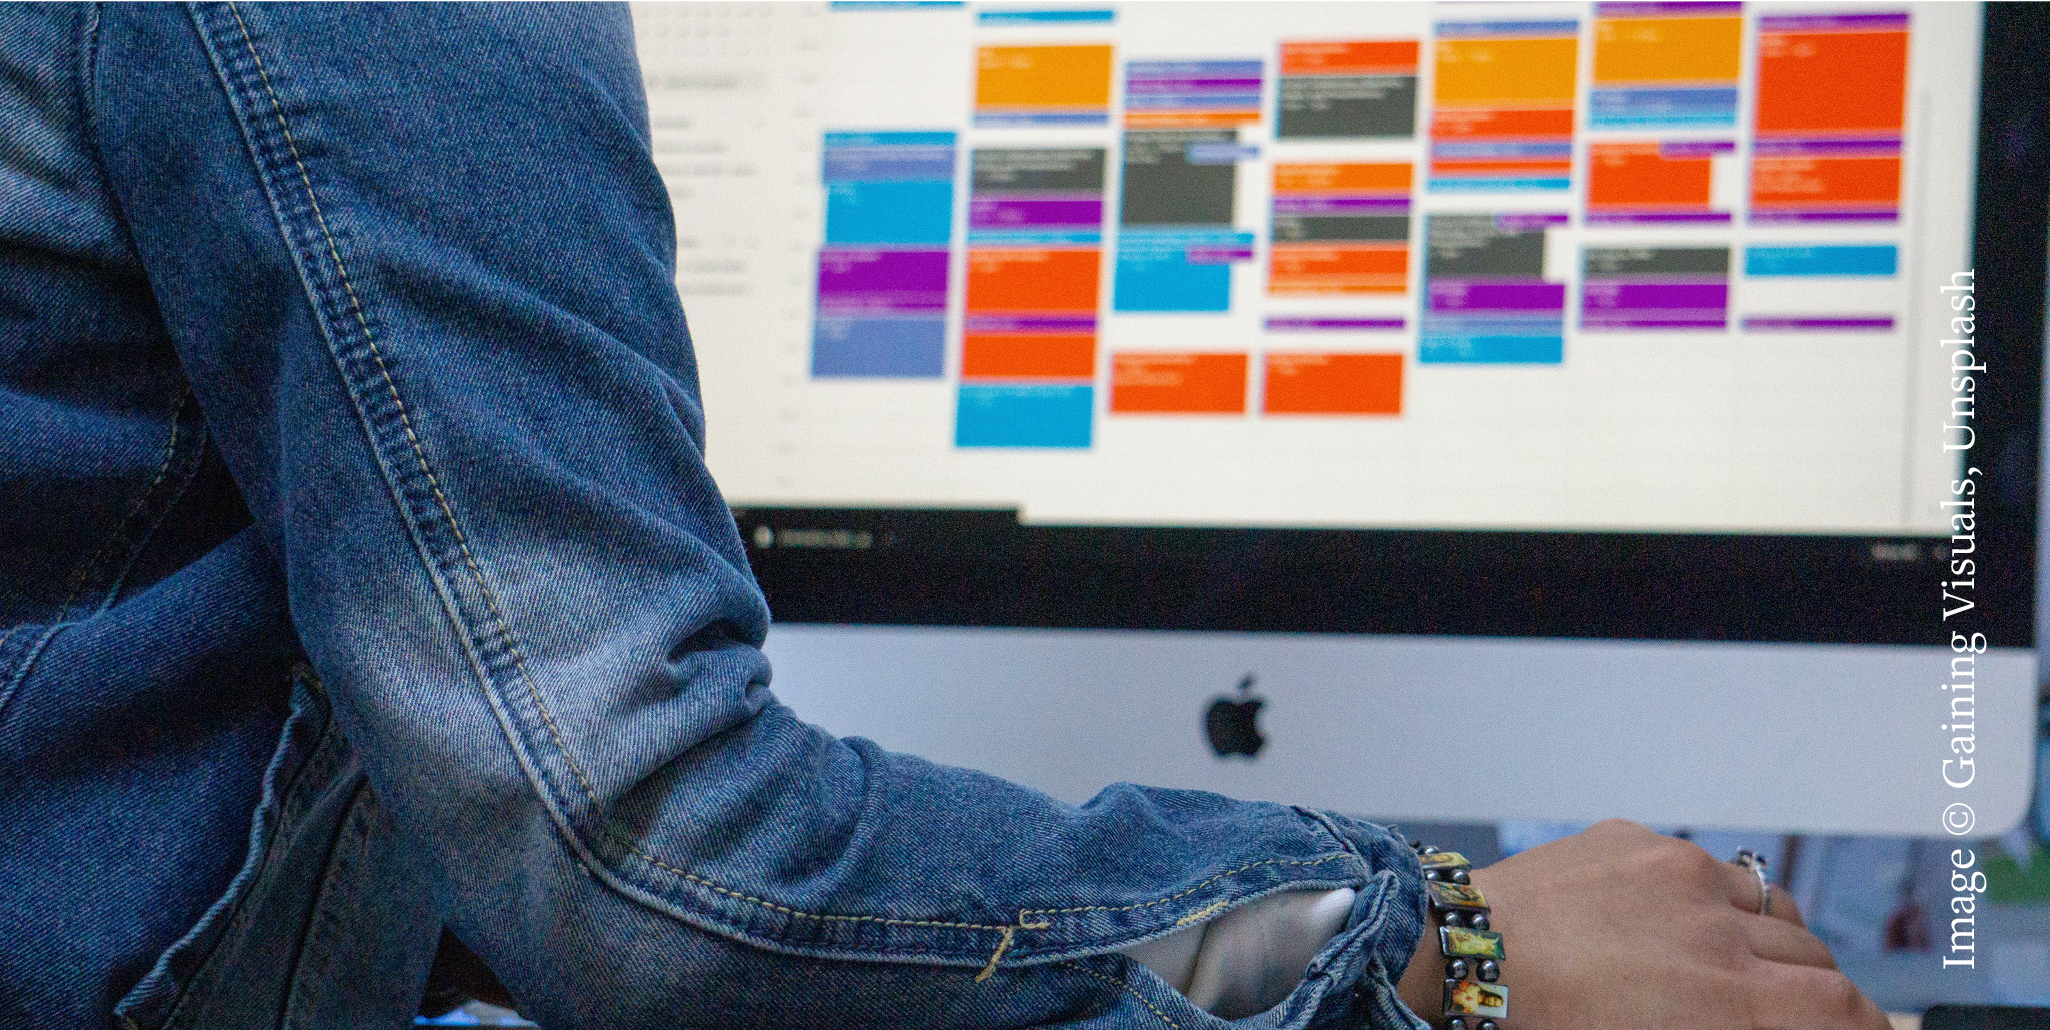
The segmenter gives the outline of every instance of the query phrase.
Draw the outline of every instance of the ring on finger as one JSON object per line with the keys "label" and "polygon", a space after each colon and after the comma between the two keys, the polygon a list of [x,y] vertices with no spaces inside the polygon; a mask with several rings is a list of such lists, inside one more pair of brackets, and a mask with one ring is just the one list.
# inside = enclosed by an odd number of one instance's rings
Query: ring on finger
{"label": "ring on finger", "polygon": [[1760,888],[1760,900],[1757,912],[1761,915],[1769,915],[1772,898],[1772,888],[1768,873],[1770,863],[1768,859],[1752,850],[1747,848],[1738,851],[1732,861],[1750,871],[1755,877]]}

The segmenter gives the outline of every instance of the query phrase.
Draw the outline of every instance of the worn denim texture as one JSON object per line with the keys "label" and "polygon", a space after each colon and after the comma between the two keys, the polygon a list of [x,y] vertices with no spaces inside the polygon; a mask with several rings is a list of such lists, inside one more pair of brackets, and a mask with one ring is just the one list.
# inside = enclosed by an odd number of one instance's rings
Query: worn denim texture
{"label": "worn denim texture", "polygon": [[673,286],[674,226],[654,163],[626,10],[607,6],[0,6],[0,941],[0,1027],[378,1027],[407,1023],[444,921],[493,967],[530,1016],[552,1027],[1207,1027],[1221,1025],[1116,950],[1283,889],[1357,887],[1355,910],[1291,998],[1246,1025],[1417,1027],[1391,990],[1424,925],[1416,861],[1385,830],[1340,817],[1198,793],[1116,785],[1079,808],[989,777],[822,734],[775,701],[760,647],[770,620],[730,516],[703,464],[704,426],[685,318]]}

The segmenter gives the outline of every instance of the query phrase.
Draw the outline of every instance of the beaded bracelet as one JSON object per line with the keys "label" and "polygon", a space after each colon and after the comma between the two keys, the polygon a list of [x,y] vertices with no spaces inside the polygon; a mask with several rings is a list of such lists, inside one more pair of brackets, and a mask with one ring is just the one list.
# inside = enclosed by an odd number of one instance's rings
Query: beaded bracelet
{"label": "beaded bracelet", "polygon": [[[1490,929],[1489,909],[1481,892],[1470,883],[1470,864],[1462,855],[1411,842],[1422,866],[1433,912],[1439,917],[1438,937],[1445,966],[1442,1030],[1502,1030],[1497,1020],[1507,1018],[1508,988],[1498,983],[1501,963],[1505,957],[1502,934]],[[1467,1017],[1477,1017],[1478,1021],[1470,1024]]]}

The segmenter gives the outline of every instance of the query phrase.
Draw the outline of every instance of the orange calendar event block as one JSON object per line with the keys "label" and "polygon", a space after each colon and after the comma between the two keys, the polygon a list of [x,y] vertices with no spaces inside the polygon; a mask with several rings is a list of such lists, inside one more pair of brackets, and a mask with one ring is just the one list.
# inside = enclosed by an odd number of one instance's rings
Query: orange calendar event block
{"label": "orange calendar event block", "polygon": [[1098,303],[1101,250],[1003,249],[971,249],[968,260],[966,310],[971,313],[1024,312],[1096,312]]}
{"label": "orange calendar event block", "polygon": [[1762,136],[1823,136],[1851,133],[1898,134],[1904,125],[1907,31],[1868,31],[1864,32],[1761,32],[1759,37],[1756,132]]}
{"label": "orange calendar event block", "polygon": [[1248,355],[1230,353],[1120,353],[1113,356],[1110,411],[1119,414],[1171,413],[1178,414],[1242,414],[1246,409]]}
{"label": "orange calendar event block", "polygon": [[1265,359],[1265,393],[1262,410],[1267,414],[1338,415],[1392,415],[1401,413],[1403,354],[1294,353],[1269,353]]}
{"label": "orange calendar event block", "polygon": [[1257,110],[1215,111],[1126,111],[1125,126],[1131,129],[1210,128],[1230,128],[1258,123],[1262,113]]}
{"label": "orange calendar event block", "polygon": [[1432,174],[1437,175],[1496,176],[1562,176],[1570,173],[1570,158],[1538,158],[1473,159],[1434,159],[1431,164]]}
{"label": "orange calendar event block", "polygon": [[1796,206],[1804,208],[1859,207],[1893,207],[1899,202],[1902,158],[1893,156],[1837,157],[1760,157],[1753,160],[1752,203],[1757,208]]}
{"label": "orange calendar event block", "polygon": [[1574,111],[1569,107],[1561,109],[1459,110],[1440,109],[1433,112],[1431,133],[1435,137],[1449,139],[1508,139],[1569,137],[1573,131]]}
{"label": "orange calendar event block", "polygon": [[963,379],[1088,379],[1093,377],[1095,369],[1096,340],[1093,334],[971,334],[964,335],[962,373]]}
{"label": "orange calendar event block", "polygon": [[1590,146],[1588,203],[1592,206],[1626,206],[1643,208],[1681,205],[1705,208],[1711,201],[1711,161],[1707,157],[1671,159],[1661,157],[1658,143],[1598,143]]}
{"label": "orange calendar event block", "polygon": [[1280,74],[1284,76],[1323,75],[1415,74],[1418,66],[1419,44],[1416,40],[1397,41],[1303,42],[1282,43],[1280,53]]}
{"label": "orange calendar event block", "polygon": [[1406,162],[1353,163],[1276,164],[1273,170],[1273,190],[1277,194],[1335,192],[1358,193],[1389,193],[1407,196],[1412,187],[1413,165]]}
{"label": "orange calendar event block", "polygon": [[1296,294],[1401,293],[1406,290],[1408,271],[1408,249],[1406,244],[1374,246],[1319,244],[1275,244],[1270,251],[1270,293],[1279,295]]}

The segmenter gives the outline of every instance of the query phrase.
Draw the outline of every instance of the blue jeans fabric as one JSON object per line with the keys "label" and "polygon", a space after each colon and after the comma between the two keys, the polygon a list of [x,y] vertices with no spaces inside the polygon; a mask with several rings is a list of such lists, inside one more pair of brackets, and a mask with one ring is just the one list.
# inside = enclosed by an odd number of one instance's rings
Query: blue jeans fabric
{"label": "blue jeans fabric", "polygon": [[0,1026],[371,1027],[406,1023],[444,922],[490,965],[533,1019],[559,1027],[1222,1026],[1116,950],[1282,889],[1356,887],[1354,913],[1289,1000],[1249,1025],[1418,1027],[1392,990],[1423,929],[1423,889],[1416,862],[1386,830],[1334,814],[1119,784],[1082,806],[812,729],[774,699],[761,651],[769,614],[702,455],[705,439],[689,337],[674,286],[674,225],[654,163],[627,12],[614,6],[202,5],[0,6],[0,892]]}

